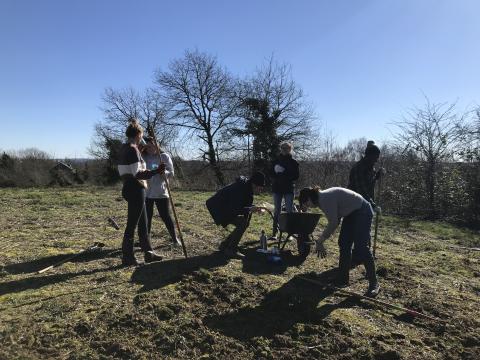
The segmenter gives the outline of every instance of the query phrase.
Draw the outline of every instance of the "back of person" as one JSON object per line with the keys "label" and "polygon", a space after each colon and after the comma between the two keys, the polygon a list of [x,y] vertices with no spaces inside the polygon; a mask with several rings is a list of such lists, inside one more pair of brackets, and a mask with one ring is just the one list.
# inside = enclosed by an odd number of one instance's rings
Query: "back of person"
{"label": "back of person", "polygon": [[351,190],[345,188],[337,187],[333,187],[319,192],[320,200],[320,207],[326,214],[331,212],[336,213],[338,218],[344,217],[348,215],[361,207],[364,200],[361,195]]}
{"label": "back of person", "polygon": [[217,225],[227,226],[237,215],[246,215],[245,207],[253,206],[253,192],[252,187],[248,180],[248,178],[241,176],[235,182],[228,185],[219,190],[211,197],[206,201],[206,205],[212,217]]}

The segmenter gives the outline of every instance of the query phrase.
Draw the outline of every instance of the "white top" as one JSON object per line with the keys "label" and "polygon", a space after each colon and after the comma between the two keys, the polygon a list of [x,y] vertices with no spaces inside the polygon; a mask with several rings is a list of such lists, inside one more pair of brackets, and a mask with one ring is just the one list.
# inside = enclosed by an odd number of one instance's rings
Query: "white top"
{"label": "white top", "polygon": [[319,208],[325,213],[328,223],[320,237],[321,242],[328,239],[333,233],[338,226],[341,218],[350,214],[355,210],[360,209],[364,200],[361,195],[349,189],[338,187],[333,187],[319,192]]}
{"label": "white top", "polygon": [[[172,160],[169,154],[165,153],[160,153],[160,156],[156,155],[145,155],[144,158],[146,165],[147,169],[152,170],[157,167],[162,163],[165,163],[166,166],[165,171],[165,176],[169,179],[173,178],[174,174],[174,169]],[[164,181],[164,176],[161,174],[157,174],[148,180],[147,179],[148,185],[146,196],[147,198],[156,199],[164,198],[168,198],[168,193],[166,185]]]}

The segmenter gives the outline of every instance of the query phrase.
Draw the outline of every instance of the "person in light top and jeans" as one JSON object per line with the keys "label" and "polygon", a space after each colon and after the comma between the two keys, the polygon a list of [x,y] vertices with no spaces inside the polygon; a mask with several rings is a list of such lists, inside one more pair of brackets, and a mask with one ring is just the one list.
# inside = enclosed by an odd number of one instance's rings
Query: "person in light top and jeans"
{"label": "person in light top and jeans", "polygon": [[370,203],[359,194],[351,190],[339,187],[334,187],[322,191],[317,187],[312,188],[305,188],[300,191],[299,200],[301,208],[305,210],[313,206],[319,207],[324,213],[328,221],[327,225],[320,237],[316,242],[318,256],[326,257],[326,251],[323,243],[330,237],[338,226],[342,217],[343,219],[338,242],[340,251],[337,286],[343,287],[349,285],[349,275],[352,252],[352,245],[354,245],[362,263],[364,264],[369,285],[366,296],[375,297],[379,291],[379,285],[377,280],[374,259],[369,247],[370,239],[370,231],[373,215],[373,211]]}
{"label": "person in light top and jeans", "polygon": [[149,137],[146,140],[147,144],[144,157],[147,169],[154,170],[164,163],[165,167],[164,176],[160,174],[155,175],[147,181],[148,185],[146,193],[146,209],[148,224],[148,231],[150,235],[153,215],[155,204],[160,216],[166,227],[174,246],[180,246],[181,244],[176,235],[175,227],[170,212],[170,201],[166,183],[165,182],[165,177],[169,180],[174,177],[174,166],[170,155],[162,151],[158,146],[158,152],[153,138]]}
{"label": "person in light top and jeans", "polygon": [[272,237],[275,237],[278,231],[278,219],[282,209],[282,200],[285,199],[285,203],[286,211],[289,213],[293,211],[293,207],[295,183],[299,176],[299,165],[297,161],[293,159],[292,155],[293,149],[293,145],[288,142],[283,142],[280,146],[280,154],[276,160],[271,163],[270,176],[272,180],[272,188],[274,204],[274,211]]}

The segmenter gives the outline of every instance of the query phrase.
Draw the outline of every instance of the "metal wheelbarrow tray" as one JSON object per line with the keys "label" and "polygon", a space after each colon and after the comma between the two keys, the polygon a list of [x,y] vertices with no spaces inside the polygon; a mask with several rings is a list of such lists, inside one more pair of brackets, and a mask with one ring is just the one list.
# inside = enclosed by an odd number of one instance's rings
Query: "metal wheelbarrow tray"
{"label": "metal wheelbarrow tray", "polygon": [[[278,222],[280,233],[278,241],[278,246],[282,251],[291,236],[297,240],[297,246],[300,256],[305,257],[310,253],[310,243],[312,239],[311,235],[317,225],[321,215],[313,213],[280,213]],[[283,233],[287,234],[285,240],[282,239]]]}

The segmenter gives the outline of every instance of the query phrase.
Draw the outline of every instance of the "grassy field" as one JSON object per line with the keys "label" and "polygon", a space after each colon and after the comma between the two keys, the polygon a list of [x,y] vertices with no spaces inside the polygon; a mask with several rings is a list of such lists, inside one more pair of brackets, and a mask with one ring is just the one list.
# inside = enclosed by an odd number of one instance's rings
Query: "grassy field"
{"label": "grassy field", "polygon": [[[188,358],[193,359],[293,359],[318,358],[343,359],[480,359],[480,253],[457,248],[480,246],[480,234],[439,223],[420,222],[384,216],[380,228],[377,267],[382,290],[378,298],[447,320],[442,323],[414,318],[399,311],[384,309],[303,281],[299,275],[325,280],[330,276],[338,260],[336,240],[327,241],[328,258],[320,260],[312,255],[303,263],[298,261],[293,243],[286,246],[292,253],[285,255],[283,265],[270,265],[254,251],[261,229],[271,229],[270,218],[256,214],[242,244],[247,255],[245,260],[227,260],[215,251],[227,232],[213,224],[204,206],[208,193],[175,192],[175,199],[190,258],[184,259],[181,252],[168,246],[165,229],[157,217],[153,222],[153,243],[166,257],[166,261],[134,268],[121,268],[119,250],[122,233],[108,226],[106,218],[113,215],[123,229],[127,204],[119,198],[119,188],[78,187],[74,188],[0,190],[0,359],[22,358],[91,359],[123,358],[128,359]],[[41,275],[37,271],[93,244],[96,240],[105,243],[106,247]],[[366,287],[363,268],[353,270],[350,290],[363,292]]]}

